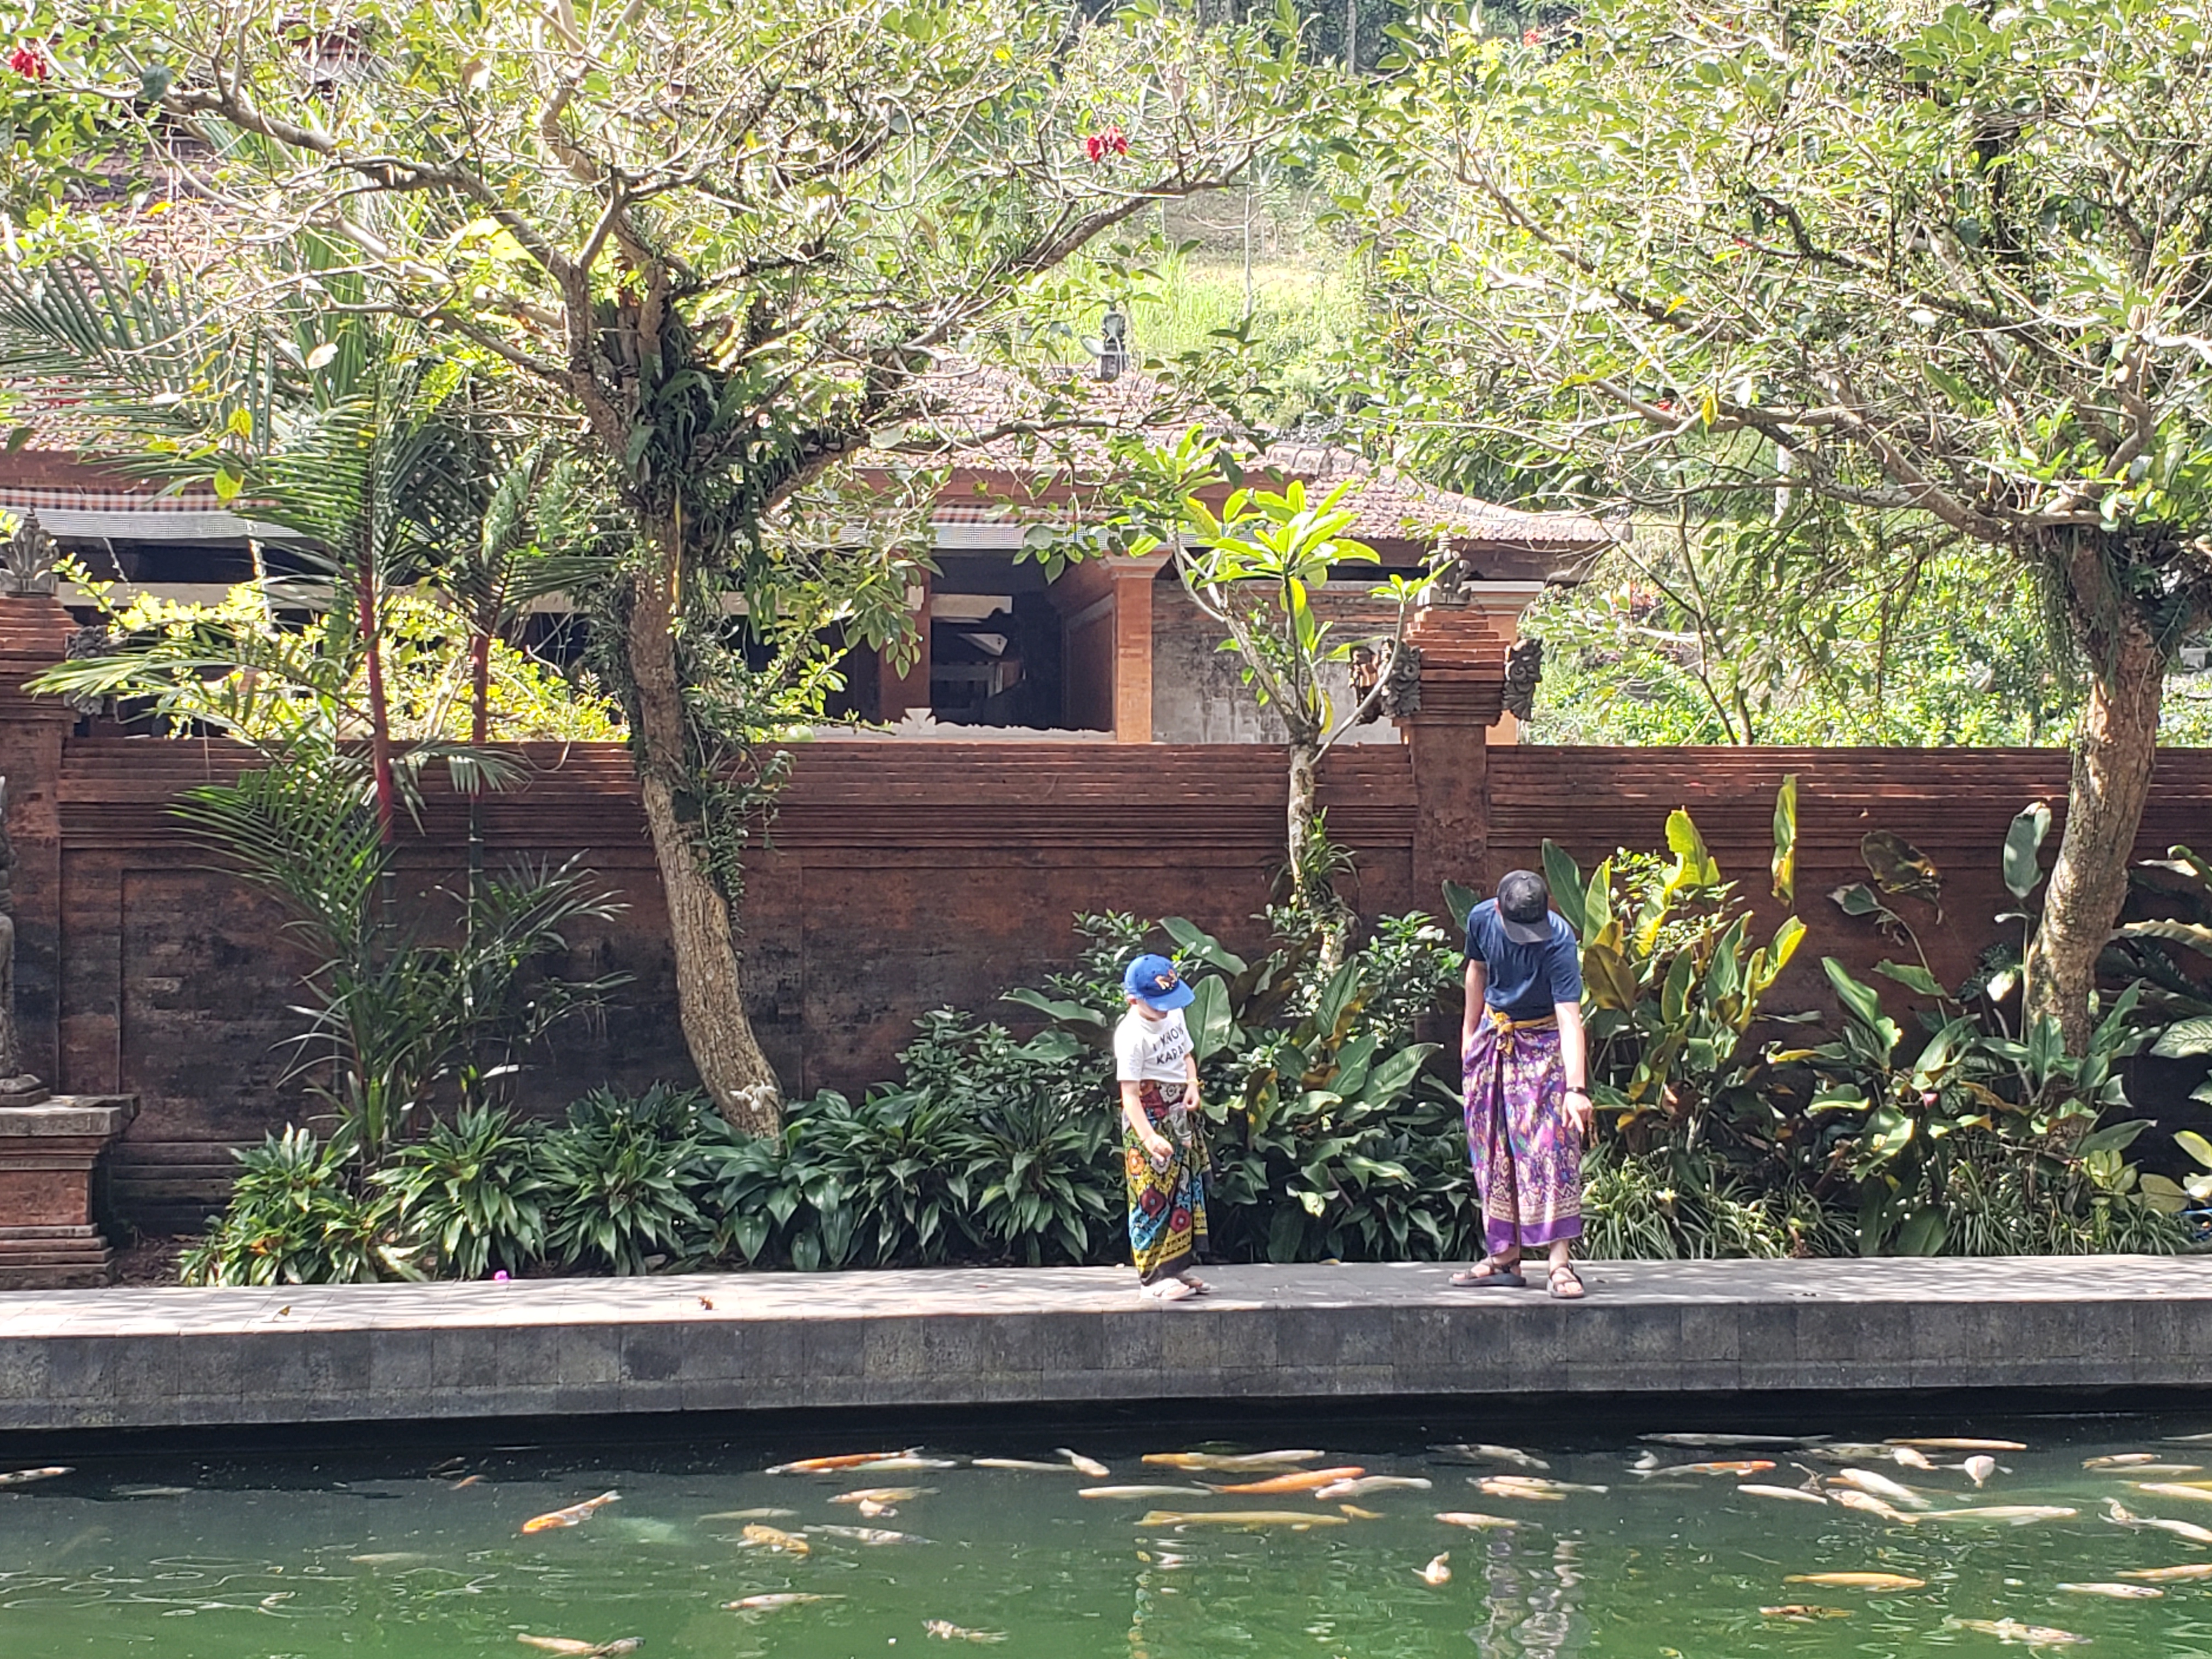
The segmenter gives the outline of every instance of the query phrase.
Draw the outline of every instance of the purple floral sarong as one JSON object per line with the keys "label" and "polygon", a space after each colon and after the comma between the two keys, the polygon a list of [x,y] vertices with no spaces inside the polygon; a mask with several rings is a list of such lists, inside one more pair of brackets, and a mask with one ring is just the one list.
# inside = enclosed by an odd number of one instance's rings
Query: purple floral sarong
{"label": "purple floral sarong", "polygon": [[1565,1079],[1558,1027],[1548,1020],[1535,1024],[1515,1023],[1489,1011],[1463,1059],[1465,1120],[1476,1198],[1482,1209],[1486,1249],[1492,1256],[1581,1237],[1581,1141],[1564,1114]]}

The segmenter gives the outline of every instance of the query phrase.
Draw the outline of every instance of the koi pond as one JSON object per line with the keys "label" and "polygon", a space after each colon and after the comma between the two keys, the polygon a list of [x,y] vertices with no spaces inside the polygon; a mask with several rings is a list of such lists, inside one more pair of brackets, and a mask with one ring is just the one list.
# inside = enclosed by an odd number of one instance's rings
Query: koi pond
{"label": "koi pond", "polygon": [[939,1444],[510,1445],[451,1458],[363,1437],[366,1450],[260,1459],[161,1452],[58,1471],[15,1469],[0,1489],[0,1654],[12,1659],[152,1654],[165,1659],[441,1659],[544,1653],[827,1659],[981,1646],[1053,1659],[1430,1656],[1917,1656],[2079,1647],[2118,1655],[2212,1656],[2212,1438],[2201,1419],[2036,1419],[1944,1435],[1923,1425],[1866,1425],[1797,1441],[1707,1433],[1523,1444],[1470,1411],[1449,1422],[1339,1425],[1330,1443],[1193,1443],[1176,1434],[961,1431]]}

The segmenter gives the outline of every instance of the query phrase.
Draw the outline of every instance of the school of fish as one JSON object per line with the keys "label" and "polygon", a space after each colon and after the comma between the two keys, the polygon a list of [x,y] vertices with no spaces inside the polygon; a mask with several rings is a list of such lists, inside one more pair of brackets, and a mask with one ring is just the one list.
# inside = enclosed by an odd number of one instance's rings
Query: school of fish
{"label": "school of fish", "polygon": [[[2082,1496],[2101,1499],[2103,1522],[2212,1549],[2212,1527],[2129,1507],[2112,1490],[2141,1494],[2130,1503],[2212,1504],[2212,1480],[2192,1480],[2203,1468],[2144,1449],[2081,1458],[2080,1475],[2061,1483],[2077,1502],[1981,1502],[1978,1496],[2002,1474],[1996,1456],[2028,1449],[2022,1442],[1980,1438],[1899,1438],[1875,1443],[1685,1431],[1647,1436],[1625,1491],[1671,1501],[1784,1504],[1837,1509],[1881,1523],[1863,1532],[1870,1565],[1776,1573],[1771,1582],[1899,1596],[1930,1590],[1929,1579],[1908,1568],[1922,1549],[1911,1535],[1944,1528],[2018,1527],[2081,1519]],[[1159,1504],[1124,1522],[1141,1533],[1218,1530],[1289,1534],[1387,1521],[1393,1513],[1342,1501],[1431,1492],[1430,1476],[1376,1473],[1307,1448],[1261,1452],[1214,1449],[1145,1454],[1144,1465],[1188,1474],[1241,1477],[1217,1484],[1111,1483],[1111,1465],[1066,1447],[1049,1457],[975,1456],[964,1466],[989,1474],[1073,1476],[1108,1483],[1060,1488],[1091,1502]],[[1561,1505],[1569,1496],[1607,1498],[1613,1485],[1554,1479],[1546,1461],[1516,1447],[1452,1442],[1431,1449],[1437,1459],[1479,1466],[1466,1483],[1490,1498]],[[700,1522],[742,1522],[739,1547],[791,1559],[787,1571],[804,1579],[815,1539],[849,1547],[927,1544],[913,1534],[862,1526],[769,1524],[801,1516],[804,1510],[763,1506],[700,1515]],[[2123,1603],[2161,1600],[2168,1586],[2212,1583],[2212,1560],[2107,1568],[2112,1577],[2045,1581],[2046,1594]],[[1930,1595],[1883,1607],[1922,1606],[1942,1629],[2034,1650],[2083,1644],[2093,1638],[1997,1607],[1987,1617],[1944,1612]],[[769,1474],[832,1477],[959,1468],[963,1462],[913,1448],[804,1457],[772,1465]],[[1569,1508],[1536,1522],[1474,1510],[1433,1511],[1434,1524],[1469,1531],[1582,1535],[1591,1523]],[[889,1515],[939,1489],[908,1484],[813,1490],[813,1501],[856,1509],[864,1519]],[[842,1602],[848,1597],[828,1588],[759,1589],[720,1604],[726,1611],[752,1617]],[[522,1632],[518,1644],[570,1659],[629,1655],[643,1645],[636,1636],[604,1640]],[[521,1521],[525,1535],[576,1528],[621,1498],[612,1490]],[[1852,1607],[1779,1601],[1756,1609],[1764,1619],[1802,1624],[1851,1618]],[[927,1638],[996,1644],[1008,1634],[933,1618],[922,1622]],[[1399,1568],[1440,1593],[1455,1584],[1449,1550]],[[33,1485],[74,1473],[60,1466],[0,1472],[0,1488]],[[413,1551],[349,1555],[360,1565],[411,1567],[433,1558]],[[1223,1506],[1218,1500],[1257,1497],[1311,1498],[1313,1508]],[[1662,1449],[1758,1451],[1771,1455],[1669,1462]],[[1184,1556],[1139,1552],[1139,1559],[1165,1568],[1185,1566]],[[187,1488],[117,1488],[118,1495],[182,1494]],[[444,1472],[451,1489],[483,1479],[453,1468]],[[2168,1444],[2212,1444],[2212,1436],[2169,1437]],[[1917,1486],[1881,1472],[1880,1465],[1913,1474]],[[647,1522],[608,1522],[618,1533]]]}

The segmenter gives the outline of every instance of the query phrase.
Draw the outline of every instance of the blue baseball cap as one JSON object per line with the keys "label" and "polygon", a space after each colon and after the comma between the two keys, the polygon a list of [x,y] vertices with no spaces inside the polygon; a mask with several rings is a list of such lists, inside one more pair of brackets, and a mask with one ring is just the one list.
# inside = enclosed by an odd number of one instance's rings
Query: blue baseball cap
{"label": "blue baseball cap", "polygon": [[1194,1000],[1194,992],[1179,976],[1169,958],[1148,953],[1134,959],[1124,972],[1124,993],[1137,998],[1156,1011],[1167,1012],[1185,1008]]}

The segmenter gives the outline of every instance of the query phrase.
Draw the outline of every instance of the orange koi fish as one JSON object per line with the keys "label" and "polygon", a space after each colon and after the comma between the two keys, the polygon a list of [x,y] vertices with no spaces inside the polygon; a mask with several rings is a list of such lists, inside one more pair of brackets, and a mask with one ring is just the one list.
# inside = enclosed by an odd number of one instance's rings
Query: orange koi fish
{"label": "orange koi fish", "polygon": [[802,1459],[770,1467],[763,1472],[769,1474],[835,1472],[914,1455],[920,1449],[908,1449],[899,1452],[872,1452]]}
{"label": "orange koi fish", "polygon": [[1362,1477],[1365,1472],[1362,1466],[1348,1466],[1329,1469],[1299,1471],[1255,1481],[1216,1488],[1219,1492],[1240,1494],[1272,1494],[1310,1491]]}
{"label": "orange koi fish", "polygon": [[618,1500],[619,1493],[611,1492],[563,1509],[534,1516],[523,1523],[520,1531],[526,1534],[559,1528],[573,1528],[581,1524],[600,1508]]}

